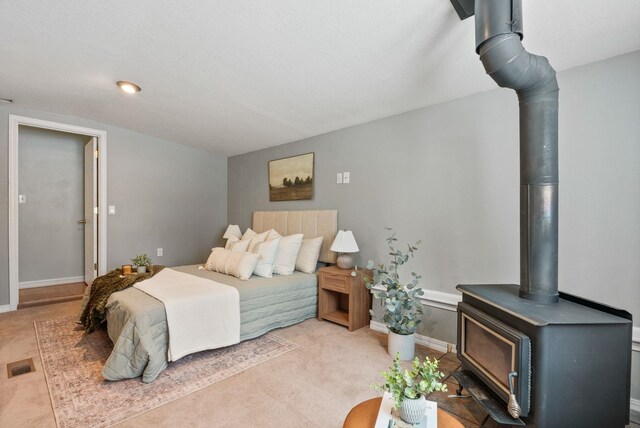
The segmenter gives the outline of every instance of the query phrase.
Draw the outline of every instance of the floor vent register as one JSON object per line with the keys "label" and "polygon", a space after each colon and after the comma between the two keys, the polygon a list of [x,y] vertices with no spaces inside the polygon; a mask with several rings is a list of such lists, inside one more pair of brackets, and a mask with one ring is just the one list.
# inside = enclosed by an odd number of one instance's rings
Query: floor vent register
{"label": "floor vent register", "polygon": [[14,362],[7,364],[7,370],[8,378],[10,378],[29,373],[35,372],[35,368],[34,363],[32,358],[27,359]]}

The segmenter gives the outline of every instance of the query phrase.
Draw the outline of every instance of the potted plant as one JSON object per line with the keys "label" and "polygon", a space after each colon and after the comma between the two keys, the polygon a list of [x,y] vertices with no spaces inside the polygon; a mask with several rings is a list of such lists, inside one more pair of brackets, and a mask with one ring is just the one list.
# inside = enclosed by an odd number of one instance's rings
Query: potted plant
{"label": "potted plant", "polygon": [[131,259],[132,264],[137,267],[137,272],[140,274],[146,273],[146,268],[152,264],[152,260],[150,258],[147,254],[142,254],[144,255],[139,255],[134,258]]}
{"label": "potted plant", "polygon": [[[411,271],[412,280],[407,284],[401,283],[398,268],[408,262],[409,258],[413,258],[414,253],[422,241],[418,241],[412,245],[407,245],[407,250],[403,251],[395,248],[396,235],[391,228],[386,228],[390,234],[386,240],[389,247],[389,253],[391,260],[386,267],[383,263],[377,267],[373,266],[373,261],[369,261],[367,268],[373,270],[373,278],[367,277],[366,287],[373,290],[373,296],[381,301],[383,310],[383,320],[389,330],[388,341],[388,353],[393,356],[399,353],[401,361],[413,360],[415,352],[415,332],[418,325],[421,321],[420,316],[423,312],[423,307],[419,298],[424,294],[423,290],[417,286],[421,276]],[[373,309],[370,315],[374,315]]]}
{"label": "potted plant", "polygon": [[426,395],[436,391],[447,392],[447,386],[439,381],[445,376],[438,368],[439,363],[437,359],[430,360],[427,356],[422,363],[417,357],[413,360],[411,369],[403,369],[400,360],[400,356],[396,354],[393,364],[388,371],[382,371],[385,383],[373,386],[374,388],[388,392],[392,395],[394,402],[394,407],[399,413],[401,419],[406,422],[412,424],[420,423],[424,417],[427,409]]}

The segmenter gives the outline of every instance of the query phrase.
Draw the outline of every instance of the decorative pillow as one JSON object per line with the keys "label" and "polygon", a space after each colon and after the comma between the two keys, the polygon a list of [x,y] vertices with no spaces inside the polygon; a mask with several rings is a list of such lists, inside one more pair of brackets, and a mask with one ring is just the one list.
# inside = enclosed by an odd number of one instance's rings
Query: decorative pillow
{"label": "decorative pillow", "polygon": [[258,255],[245,252],[236,252],[222,248],[214,248],[205,265],[205,269],[233,276],[245,281],[250,278],[258,262]]}
{"label": "decorative pillow", "polygon": [[249,246],[251,242],[251,239],[243,239],[245,240],[234,241],[230,249],[235,252],[247,252]]}
{"label": "decorative pillow", "polygon": [[282,237],[275,229],[271,229],[268,234],[266,239],[267,241],[278,238]]}
{"label": "decorative pillow", "polygon": [[303,239],[295,264],[295,270],[297,270],[306,273],[311,273],[315,272],[321,249],[322,245],[323,237],[315,237],[317,238]]}
{"label": "decorative pillow", "polygon": [[244,240],[252,238],[258,234],[255,232],[250,228],[248,228],[243,235],[242,234],[241,240]]}
{"label": "decorative pillow", "polygon": [[295,268],[296,262],[303,240],[303,234],[295,234],[280,238],[280,242],[274,265],[274,273],[281,275],[291,275]]}
{"label": "decorative pillow", "polygon": [[277,238],[272,240],[258,243],[254,253],[258,255],[258,263],[253,272],[255,275],[265,277],[272,277],[274,269],[274,262],[278,252],[278,248],[281,238]]}
{"label": "decorative pillow", "polygon": [[233,245],[241,239],[235,236],[231,236],[227,241],[224,248],[227,249],[232,249]]}
{"label": "decorative pillow", "polygon": [[255,253],[257,248],[259,244],[265,241],[270,231],[267,231],[256,235],[252,238],[247,250],[248,252],[252,252]]}

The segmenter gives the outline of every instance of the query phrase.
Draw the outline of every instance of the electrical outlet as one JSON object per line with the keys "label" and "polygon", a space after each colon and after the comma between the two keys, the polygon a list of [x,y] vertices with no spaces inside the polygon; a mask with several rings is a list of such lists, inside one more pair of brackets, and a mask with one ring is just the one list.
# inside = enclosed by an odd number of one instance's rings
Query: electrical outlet
{"label": "electrical outlet", "polygon": [[159,257],[163,256],[163,248],[157,248],[157,256]]}
{"label": "electrical outlet", "polygon": [[108,214],[111,215],[115,215],[116,213],[116,209],[115,205],[109,205],[108,208]]}
{"label": "electrical outlet", "polygon": [[343,183],[345,184],[349,184],[350,182],[350,172],[343,172]]}
{"label": "electrical outlet", "polygon": [[337,184],[342,184],[343,180],[343,176],[342,173],[337,173]]}

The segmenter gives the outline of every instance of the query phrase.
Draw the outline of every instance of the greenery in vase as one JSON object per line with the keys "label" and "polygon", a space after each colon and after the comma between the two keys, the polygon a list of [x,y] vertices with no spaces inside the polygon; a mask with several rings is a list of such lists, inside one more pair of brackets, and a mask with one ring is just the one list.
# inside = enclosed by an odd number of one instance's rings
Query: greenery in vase
{"label": "greenery in vase", "polygon": [[139,255],[134,258],[131,259],[132,264],[137,267],[148,266],[152,265],[152,261],[150,258],[147,254],[142,254],[144,255]]}
{"label": "greenery in vase", "polygon": [[[412,245],[407,244],[407,251],[394,248],[397,241],[396,235],[391,228],[385,228],[390,234],[386,240],[389,247],[391,259],[388,266],[382,264],[377,267],[374,266],[373,261],[369,261],[367,268],[373,270],[373,278],[367,277],[366,288],[371,289],[377,285],[381,285],[385,290],[373,290],[374,298],[381,300],[384,312],[383,321],[392,333],[403,335],[409,335],[415,333],[417,326],[421,321],[419,316],[423,313],[423,306],[419,299],[425,292],[417,286],[421,276],[411,271],[412,281],[404,285],[400,280],[398,268],[408,262],[409,258],[413,257],[422,241],[418,241]],[[371,309],[371,316],[375,315]]]}
{"label": "greenery in vase", "polygon": [[394,408],[399,409],[405,398],[414,399],[418,398],[422,395],[425,396],[435,391],[447,392],[447,386],[439,381],[445,374],[438,370],[439,363],[437,359],[430,360],[427,356],[422,363],[417,356],[413,361],[411,369],[404,369],[401,364],[399,353],[397,353],[394,360],[393,364],[388,371],[383,371],[382,373],[385,383],[372,386],[376,389],[385,391],[391,393],[394,401]]}

